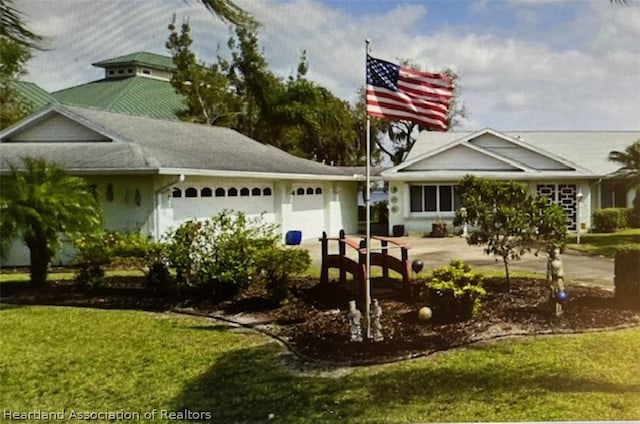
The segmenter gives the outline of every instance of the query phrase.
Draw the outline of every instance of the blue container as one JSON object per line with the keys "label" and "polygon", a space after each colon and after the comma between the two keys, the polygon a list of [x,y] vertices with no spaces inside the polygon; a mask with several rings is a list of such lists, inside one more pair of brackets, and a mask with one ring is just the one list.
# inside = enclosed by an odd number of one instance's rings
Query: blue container
{"label": "blue container", "polygon": [[302,232],[300,231],[289,231],[286,233],[285,240],[285,244],[288,245],[299,245],[301,244],[302,236]]}

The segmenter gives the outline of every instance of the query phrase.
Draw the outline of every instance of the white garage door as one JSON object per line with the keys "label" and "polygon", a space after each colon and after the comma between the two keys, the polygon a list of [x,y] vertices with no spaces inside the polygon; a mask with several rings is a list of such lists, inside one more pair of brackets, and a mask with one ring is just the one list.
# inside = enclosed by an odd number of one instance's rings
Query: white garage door
{"label": "white garage door", "polygon": [[312,239],[321,237],[325,227],[323,191],[322,187],[309,185],[300,186],[293,187],[292,196],[292,214],[291,221],[286,225],[288,230],[297,230],[302,231],[302,239]]}
{"label": "white garage door", "polygon": [[256,217],[262,214],[265,222],[274,223],[274,212],[273,187],[269,185],[259,185],[219,186],[215,187],[205,186],[187,186],[173,188],[172,198],[173,220],[176,224],[193,219],[205,219],[216,215],[226,209],[244,213],[249,217]]}

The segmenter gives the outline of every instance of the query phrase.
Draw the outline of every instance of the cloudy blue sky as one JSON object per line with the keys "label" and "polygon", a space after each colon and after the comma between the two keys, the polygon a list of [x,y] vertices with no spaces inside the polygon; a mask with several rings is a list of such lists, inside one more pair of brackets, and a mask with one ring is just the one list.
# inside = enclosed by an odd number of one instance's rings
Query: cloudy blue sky
{"label": "cloudy blue sky", "polygon": [[[306,49],[310,67],[309,77],[332,90],[336,95],[352,101],[364,78],[364,39],[372,40],[372,55],[389,60],[408,59],[427,70],[453,69],[459,73],[461,82],[460,96],[467,105],[470,115],[460,129],[474,130],[489,127],[499,130],[551,130],[640,129],[640,0],[631,0],[630,6],[616,6],[605,0],[437,0],[411,1],[369,0],[237,0],[238,4],[254,15],[262,24],[260,42],[270,67],[283,78],[294,72],[301,51]],[[149,51],[166,55],[167,26],[175,12],[179,20],[190,19],[195,50],[201,60],[212,62],[218,53],[226,54],[226,41],[231,33],[227,26],[209,14],[194,0],[15,0],[32,28],[51,39],[49,51],[36,53],[28,65],[28,79],[51,91],[101,78],[104,72],[90,63],[136,51]]]}

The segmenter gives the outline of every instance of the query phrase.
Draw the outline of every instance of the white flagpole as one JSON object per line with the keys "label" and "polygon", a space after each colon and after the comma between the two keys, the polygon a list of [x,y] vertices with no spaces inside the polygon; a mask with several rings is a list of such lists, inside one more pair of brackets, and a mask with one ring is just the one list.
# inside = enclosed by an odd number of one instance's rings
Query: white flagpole
{"label": "white flagpole", "polygon": [[[366,224],[366,272],[365,295],[365,302],[366,338],[370,340],[371,336],[370,303],[371,305],[371,258],[370,254],[371,244],[371,210],[370,206],[371,172],[371,151],[370,134],[371,130],[370,125],[370,118],[367,113],[366,126],[366,188],[365,192]],[[370,40],[366,39],[366,51],[365,64],[368,60]],[[366,64],[365,65],[365,86],[366,82]],[[366,103],[366,86],[365,88],[365,105]]]}

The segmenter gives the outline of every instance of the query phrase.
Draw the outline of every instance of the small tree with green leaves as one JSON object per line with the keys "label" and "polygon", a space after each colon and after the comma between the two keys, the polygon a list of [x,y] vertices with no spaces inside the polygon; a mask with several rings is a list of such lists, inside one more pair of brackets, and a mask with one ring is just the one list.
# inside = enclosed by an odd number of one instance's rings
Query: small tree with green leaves
{"label": "small tree with green leaves", "polygon": [[459,190],[464,211],[457,210],[454,225],[461,225],[466,221],[471,227],[467,244],[484,246],[485,253],[503,259],[508,286],[510,282],[509,263],[513,260],[518,260],[526,253],[530,253],[532,249],[564,247],[567,231],[566,216],[560,206],[552,203],[544,196],[537,197],[531,194],[527,185],[510,181],[494,181],[467,175],[460,183]]}
{"label": "small tree with green leaves", "polygon": [[31,283],[38,286],[46,285],[47,269],[51,261],[60,248],[63,235],[72,238],[80,234],[96,232],[101,228],[102,220],[100,207],[93,191],[84,179],[69,175],[55,164],[40,158],[24,158],[21,167],[11,163],[10,174],[1,178],[0,205],[0,237],[4,254],[9,242],[21,237],[30,250],[31,276]]}

